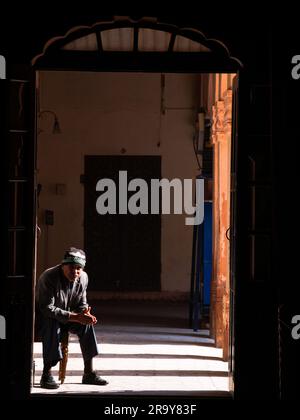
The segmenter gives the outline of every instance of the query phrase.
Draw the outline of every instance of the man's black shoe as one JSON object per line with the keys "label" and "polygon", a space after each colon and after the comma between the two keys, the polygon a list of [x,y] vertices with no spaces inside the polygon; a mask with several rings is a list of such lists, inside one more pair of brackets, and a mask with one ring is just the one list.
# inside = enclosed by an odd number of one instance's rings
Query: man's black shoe
{"label": "man's black shoe", "polygon": [[43,374],[40,381],[40,387],[42,388],[51,389],[55,389],[59,388],[59,384],[56,382],[51,374]]}
{"label": "man's black shoe", "polygon": [[108,383],[109,382],[97,375],[97,373],[93,371],[94,372],[86,373],[84,374],[82,378],[82,384],[97,385],[107,385]]}

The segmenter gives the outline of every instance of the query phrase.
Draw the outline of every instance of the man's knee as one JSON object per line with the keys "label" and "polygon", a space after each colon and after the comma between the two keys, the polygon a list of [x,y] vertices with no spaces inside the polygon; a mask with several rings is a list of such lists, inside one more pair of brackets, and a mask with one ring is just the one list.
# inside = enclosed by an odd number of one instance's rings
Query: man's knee
{"label": "man's knee", "polygon": [[81,337],[94,332],[94,328],[93,325],[87,325],[72,323],[71,325],[70,323],[69,331],[74,334],[78,335],[78,337]]}

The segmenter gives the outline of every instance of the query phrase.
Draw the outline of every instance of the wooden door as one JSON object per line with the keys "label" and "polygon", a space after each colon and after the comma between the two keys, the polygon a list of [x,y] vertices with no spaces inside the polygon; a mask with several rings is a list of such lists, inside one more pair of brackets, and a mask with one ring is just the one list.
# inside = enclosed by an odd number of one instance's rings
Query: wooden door
{"label": "wooden door", "polygon": [[35,264],[35,234],[36,192],[35,184],[36,152],[35,129],[35,72],[28,66],[22,65],[7,68],[7,80],[1,80],[1,115],[0,128],[1,142],[4,154],[7,158],[3,160],[1,167],[2,174],[1,179],[4,202],[5,216],[1,225],[1,249],[4,254],[1,266],[1,274],[3,294],[5,302],[1,301],[1,313],[5,316],[7,324],[7,336],[2,349],[4,354],[1,358],[1,370],[4,387],[3,392],[10,398],[23,398],[30,394],[31,360],[33,329]]}
{"label": "wooden door", "polygon": [[[84,180],[85,192],[85,248],[87,255],[87,268],[90,278],[90,290],[115,291],[160,291],[161,253],[161,220],[160,215],[144,214],[119,214],[118,205],[119,171],[127,171],[127,182],[135,178],[145,179],[149,187],[151,179],[156,178],[161,179],[161,160],[159,156],[86,156]],[[99,215],[96,209],[96,201],[101,193],[95,189],[98,179],[108,178],[113,180],[117,187],[117,214],[111,214]]]}

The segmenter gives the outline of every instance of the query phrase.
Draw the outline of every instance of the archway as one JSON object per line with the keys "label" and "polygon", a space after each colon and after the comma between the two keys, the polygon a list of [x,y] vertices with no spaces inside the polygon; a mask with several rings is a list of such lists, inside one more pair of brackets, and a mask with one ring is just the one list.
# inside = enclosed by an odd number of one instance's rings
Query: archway
{"label": "archway", "polygon": [[[49,43],[45,49],[45,54],[34,59],[33,63],[36,70],[44,70],[52,68],[60,68],[69,69],[80,68],[79,61],[76,57],[79,50],[79,54],[85,61],[82,70],[99,70],[99,64],[102,71],[109,69],[113,71],[154,71],[169,72],[173,69],[179,72],[212,72],[219,71],[235,72],[239,67],[236,60],[230,57],[225,47],[217,41],[206,40],[204,36],[196,31],[167,27],[170,35],[168,43],[164,34],[162,38],[167,47],[163,52],[143,52],[139,50],[139,40],[146,36],[148,30],[153,31],[153,25],[156,30],[163,30],[159,23],[149,23],[146,19],[139,22],[134,22],[127,19],[118,20],[109,23],[105,22],[100,31],[101,39],[96,32],[99,28],[98,24],[90,28],[80,28],[81,35],[85,31],[83,43],[93,49],[87,54],[81,50],[82,44],[78,47],[75,41],[77,35],[74,29],[59,40]],[[125,30],[130,29],[133,37],[133,50],[128,51],[108,52],[103,51],[102,32],[121,29]],[[187,34],[188,46],[192,51],[181,51],[179,38]],[[202,46],[197,50],[192,50],[196,39]],[[94,51],[95,43],[90,39],[91,34],[96,40],[97,47]]]}

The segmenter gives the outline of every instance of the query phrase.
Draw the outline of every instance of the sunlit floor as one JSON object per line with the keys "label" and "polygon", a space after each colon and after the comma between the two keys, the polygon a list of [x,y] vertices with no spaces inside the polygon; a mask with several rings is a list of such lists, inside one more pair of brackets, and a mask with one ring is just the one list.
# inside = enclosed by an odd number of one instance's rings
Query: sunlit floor
{"label": "sunlit floor", "polygon": [[[62,394],[95,393],[114,395],[200,395],[204,393],[215,395],[227,393],[229,388],[228,373],[228,363],[222,361],[222,349],[215,348],[213,341],[209,336],[208,330],[199,330],[195,332],[188,327],[182,328],[185,323],[183,319],[176,321],[176,317],[171,317],[171,311],[175,310],[177,318],[182,308],[173,303],[168,312],[165,301],[162,311],[164,315],[159,317],[158,312],[159,304],[156,308],[154,317],[145,317],[146,305],[127,307],[122,316],[122,304],[113,312],[120,317],[109,317],[104,308],[108,303],[101,305],[103,322],[96,326],[96,334],[101,354],[94,361],[94,367],[102,377],[108,380],[109,384],[105,386],[82,385],[81,381],[83,365],[79,344],[75,335],[70,335],[69,354],[65,383],[55,390],[49,390],[41,389],[39,384],[42,367],[42,348],[40,342],[34,343],[35,376],[32,393]],[[58,365],[52,372],[57,380]],[[176,327],[176,323],[181,325]]]}

